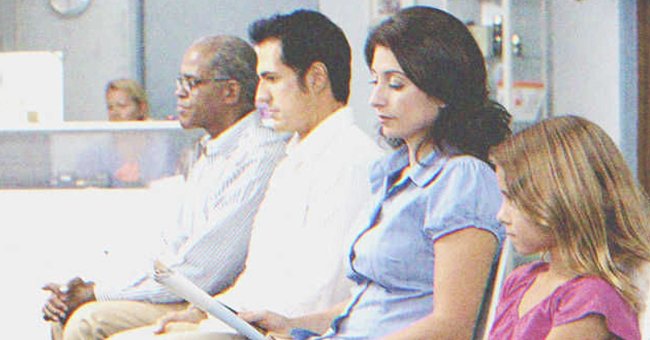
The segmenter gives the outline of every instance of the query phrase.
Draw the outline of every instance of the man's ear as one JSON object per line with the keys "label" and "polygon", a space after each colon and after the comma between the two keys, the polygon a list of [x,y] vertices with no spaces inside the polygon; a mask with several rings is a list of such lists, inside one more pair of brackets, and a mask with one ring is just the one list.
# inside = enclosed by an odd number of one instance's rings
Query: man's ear
{"label": "man's ear", "polygon": [[238,104],[241,94],[241,85],[238,81],[234,80],[227,80],[222,88],[223,97],[223,101],[228,104]]}
{"label": "man's ear", "polygon": [[311,91],[315,93],[319,93],[329,88],[330,86],[327,67],[324,63],[317,61],[312,64],[307,71],[305,75],[305,81],[307,88]]}

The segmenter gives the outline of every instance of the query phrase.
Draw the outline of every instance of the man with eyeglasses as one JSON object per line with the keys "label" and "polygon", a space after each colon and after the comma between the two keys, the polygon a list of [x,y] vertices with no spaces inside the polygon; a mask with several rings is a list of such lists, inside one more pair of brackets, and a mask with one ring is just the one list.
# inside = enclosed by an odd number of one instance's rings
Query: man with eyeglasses
{"label": "man with eyeglasses", "polygon": [[[258,56],[257,72],[260,78],[255,101],[261,107],[266,124],[278,131],[293,133],[287,149],[287,156],[275,169],[263,202],[255,219],[245,270],[231,288],[215,297],[237,310],[271,310],[289,316],[296,316],[330,307],[348,298],[350,284],[344,273],[348,231],[355,227],[354,219],[371,197],[369,176],[370,164],[381,155],[379,148],[354,122],[352,112],[347,106],[350,91],[351,53],[349,44],[342,30],[322,13],[306,10],[298,10],[288,14],[261,19],[248,28]],[[111,340],[146,339],[154,337],[154,331],[162,339],[243,339],[230,328],[195,307],[191,307],[184,311],[171,313],[155,326],[118,334]]]}
{"label": "man with eyeglasses", "polygon": [[[166,248],[162,257],[164,262],[211,294],[216,294],[229,287],[242,270],[247,254],[252,222],[275,166],[283,156],[287,135],[278,134],[262,125],[259,113],[254,110],[254,99],[258,78],[255,72],[257,57],[251,46],[241,39],[227,36],[204,37],[192,44],[183,57],[176,93],[180,124],[186,129],[201,128],[208,132],[200,141],[200,155],[188,174],[179,223],[174,235],[166,235]],[[154,323],[161,315],[187,307],[182,300],[155,282],[149,273],[143,273],[142,277],[128,286],[115,288],[74,278],[64,288],[55,284],[48,284],[43,288],[53,292],[43,309],[44,319],[54,322],[53,337],[58,337],[64,324],[63,339],[102,339],[120,331]]]}

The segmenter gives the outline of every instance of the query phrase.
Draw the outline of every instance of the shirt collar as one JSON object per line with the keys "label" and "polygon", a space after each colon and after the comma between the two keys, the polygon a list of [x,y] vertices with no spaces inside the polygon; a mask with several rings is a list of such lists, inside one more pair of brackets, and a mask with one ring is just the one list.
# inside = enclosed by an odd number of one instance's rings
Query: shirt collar
{"label": "shirt collar", "polygon": [[[371,170],[371,181],[374,187],[383,183],[384,179],[397,175],[398,172],[403,170],[409,164],[408,151],[407,147],[404,145],[395,152],[376,163]],[[446,162],[447,158],[442,156],[438,150],[435,150],[430,153],[418,163],[412,166],[408,176],[413,183],[419,187],[423,187],[429,184],[441,170]]]}
{"label": "shirt collar", "polygon": [[257,111],[252,112],[247,114],[234,124],[224,131],[218,136],[216,138],[212,138],[209,134],[204,135],[200,140],[199,143],[200,156],[205,156],[210,157],[219,154],[227,155],[237,149],[239,144],[242,139],[241,134],[248,129],[248,127],[261,119]]}
{"label": "shirt collar", "polygon": [[354,121],[351,108],[345,106],[336,111],[317,125],[305,138],[301,139],[297,133],[294,134],[286,148],[287,155],[294,157],[315,157],[319,156],[320,151],[324,150],[332,143],[332,136],[336,136],[343,126],[351,125]]}

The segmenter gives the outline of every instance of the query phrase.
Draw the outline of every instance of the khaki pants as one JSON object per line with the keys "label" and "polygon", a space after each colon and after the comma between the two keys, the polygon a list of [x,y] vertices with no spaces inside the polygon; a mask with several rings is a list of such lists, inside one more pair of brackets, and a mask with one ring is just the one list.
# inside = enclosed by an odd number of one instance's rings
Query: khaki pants
{"label": "khaki pants", "polygon": [[148,339],[153,340],[245,340],[246,338],[237,334],[230,334],[215,332],[203,331],[199,330],[199,324],[183,323],[172,323],[167,326],[168,330],[166,334],[158,335],[153,334],[154,328],[152,327],[145,327],[129,331],[123,332],[111,337],[110,340],[144,340]]}
{"label": "khaki pants", "polygon": [[85,340],[104,339],[114,334],[122,331],[154,324],[159,318],[170,312],[186,309],[187,303],[169,304],[153,304],[144,302],[130,301],[107,301],[105,302],[93,302],[85,304],[73,313],[66,323],[62,333],[63,337],[61,339],[60,323],[53,324],[52,333],[53,340],[65,339],[63,340]]}

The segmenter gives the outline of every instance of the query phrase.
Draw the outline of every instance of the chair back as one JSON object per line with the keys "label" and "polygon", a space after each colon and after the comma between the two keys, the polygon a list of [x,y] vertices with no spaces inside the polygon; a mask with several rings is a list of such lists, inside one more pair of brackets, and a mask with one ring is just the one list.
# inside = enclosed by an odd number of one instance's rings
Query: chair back
{"label": "chair back", "polygon": [[516,263],[515,258],[516,254],[513,249],[509,239],[506,239],[503,244],[499,258],[496,266],[496,270],[492,270],[484,295],[479,314],[476,323],[473,340],[487,339],[492,325],[494,321],[497,306],[503,284],[506,277],[514,268]]}

